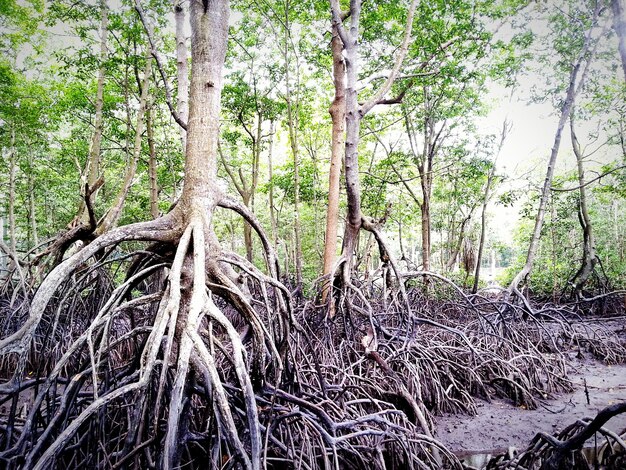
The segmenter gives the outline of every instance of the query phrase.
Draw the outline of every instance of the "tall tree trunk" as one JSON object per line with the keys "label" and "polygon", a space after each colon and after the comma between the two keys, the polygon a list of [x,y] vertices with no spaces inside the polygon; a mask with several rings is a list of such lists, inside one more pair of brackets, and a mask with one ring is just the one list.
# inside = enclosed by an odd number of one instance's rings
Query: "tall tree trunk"
{"label": "tall tree trunk", "polygon": [[[177,70],[177,111],[182,121],[186,123],[188,119],[189,109],[189,77],[187,57],[188,57],[185,33],[185,13],[183,4],[183,0],[175,0],[174,5],[175,27],[176,48]],[[180,134],[183,152],[186,148],[186,139],[187,131],[181,127]]]}
{"label": "tall tree trunk", "polygon": [[[346,131],[344,165],[344,171],[346,184],[347,212],[342,248],[342,258],[341,275],[343,284],[348,286],[354,267],[354,258],[360,229],[365,228],[376,236],[382,261],[386,263],[391,261],[389,254],[380,234],[377,221],[363,215],[361,209],[361,197],[358,160],[358,150],[361,120],[373,107],[382,102],[394,83],[399,73],[410,44],[414,13],[418,2],[413,0],[408,12],[402,44],[397,52],[392,70],[383,84],[367,101],[359,105],[357,93],[358,65],[358,44],[361,1],[355,0],[350,3],[349,15],[342,12],[338,0],[331,0],[332,27],[338,33],[344,48],[345,66],[345,99]],[[344,28],[343,21],[349,16],[349,28]]]}
{"label": "tall tree trunk", "polygon": [[[251,262],[253,262],[253,249],[252,230],[250,225],[244,222],[243,230],[244,232],[244,243],[246,254],[246,259]],[[246,207],[251,207],[251,202],[252,200],[250,192],[243,198],[243,202]]]}
{"label": "tall tree trunk", "polygon": [[33,169],[34,163],[33,159],[32,152],[29,152],[29,167],[28,180],[29,202],[30,225],[31,231],[31,236],[32,246],[35,247],[39,245],[37,225],[36,209],[35,186],[34,170]]}
{"label": "tall tree trunk", "polygon": [[[599,13],[600,3],[595,8],[592,24],[585,38],[581,51],[572,66],[566,95],[561,110],[554,141],[550,156],[539,203],[533,231],[529,245],[525,264],[509,285],[508,292],[512,293],[518,290],[521,283],[526,283],[531,272],[538,248],[551,186],[556,162],[560,146],[563,129],[568,119],[577,94],[584,84],[589,67],[592,61],[595,49],[589,55],[592,45],[592,33]],[[584,61],[584,67],[579,80],[577,80],[579,72]]]}
{"label": "tall tree trunk", "polygon": [[618,48],[620,55],[623,71],[626,80],[626,11],[625,0],[612,0],[611,3],[613,14],[613,21],[614,27],[618,40]]}
{"label": "tall tree trunk", "polygon": [[486,229],[486,214],[490,196],[491,187],[495,173],[496,165],[498,158],[507,135],[510,132],[511,126],[505,119],[501,133],[497,152],[489,172],[483,197],[483,202],[481,216],[481,231],[478,250],[472,293],[476,293],[478,289],[478,285],[480,276],[480,270],[484,246]]}
{"label": "tall tree trunk", "polygon": [[17,248],[16,233],[15,201],[16,197],[16,174],[17,170],[16,159],[16,140],[14,127],[12,124],[11,129],[11,133],[9,151],[9,183],[8,214],[9,236],[9,246],[14,256]]}
{"label": "tall tree trunk", "polygon": [[146,115],[146,122],[149,151],[149,168],[150,190],[150,211],[152,219],[156,219],[160,216],[158,204],[159,193],[157,173],[157,160],[155,143],[154,139],[153,118],[153,111],[152,107],[148,107]]}
{"label": "tall tree trunk", "polygon": [[[107,0],[100,0],[101,17],[100,32],[100,48],[99,59],[100,63],[98,71],[97,89],[95,105],[94,127],[87,164],[87,179],[86,183],[89,188],[93,188],[100,177],[101,155],[101,147],[103,128],[103,117],[104,89],[106,69],[105,62],[107,55],[108,15],[108,9]],[[80,205],[78,219],[85,225],[89,225],[90,219],[88,211],[83,201]],[[97,191],[94,191],[90,198],[95,199]],[[85,189],[81,187],[81,192]]]}
{"label": "tall tree trunk", "polygon": [[[346,90],[345,94],[346,126],[345,152],[344,161],[347,203],[347,212],[342,249],[342,255],[345,259],[344,280],[348,281],[347,277],[351,275],[355,250],[360,228],[362,224],[360,184],[358,162],[358,150],[360,125],[361,117],[358,102],[357,92],[358,64],[358,31],[360,15],[361,1],[351,2],[349,19],[350,23],[349,29],[341,36],[344,48],[346,71]],[[333,0],[333,26],[341,34],[342,26],[338,0]]]}
{"label": "tall tree trunk", "polygon": [[454,247],[452,248],[450,256],[445,266],[445,271],[449,272],[453,270],[454,267],[457,262],[463,243],[466,233],[466,228],[470,221],[473,212],[473,208],[469,215],[467,216],[461,221],[458,233],[455,233],[454,239]]}
{"label": "tall tree trunk", "polygon": [[420,208],[421,215],[422,255],[422,268],[425,272],[430,270],[431,237],[430,216],[430,190],[424,187],[423,194],[422,204]]}
{"label": "tall tree trunk", "polygon": [[141,155],[144,118],[145,111],[147,106],[150,83],[151,67],[152,67],[150,50],[148,46],[147,51],[145,56],[146,62],[141,88],[139,107],[136,118],[134,146],[133,151],[128,163],[122,185],[119,190],[112,207],[110,208],[97,228],[96,232],[99,236],[117,225],[128,194],[135,176],[137,164]]}
{"label": "tall tree trunk", "polygon": [[588,211],[585,182],[584,163],[584,156],[575,132],[574,115],[570,115],[570,133],[574,153],[576,157],[579,188],[579,220],[583,233],[583,254],[580,268],[574,276],[571,281],[574,285],[575,295],[580,295],[585,285],[594,271],[599,259],[596,250],[592,224]]}
{"label": "tall tree trunk", "polygon": [[422,90],[424,103],[423,129],[424,135],[422,150],[418,152],[414,128],[410,119],[409,112],[405,109],[403,110],[405,127],[409,140],[410,146],[419,175],[421,195],[421,200],[403,178],[403,183],[411,196],[420,208],[421,218],[421,235],[422,269],[428,272],[431,268],[431,221],[430,208],[433,179],[433,162],[443,139],[442,135],[447,125],[445,121],[438,131],[432,115],[432,102],[429,87],[424,86]]}
{"label": "tall tree trunk", "polygon": [[270,121],[270,129],[268,157],[268,197],[271,226],[271,233],[273,245],[276,251],[278,248],[278,242],[277,219],[274,203],[273,165],[273,148],[275,127],[274,121]]}
{"label": "tall tree trunk", "polygon": [[[301,238],[300,207],[300,181],[299,177],[300,157],[298,141],[298,133],[297,129],[298,123],[297,108],[294,113],[290,81],[289,36],[290,32],[289,19],[289,2],[286,2],[285,8],[284,47],[285,76],[286,92],[287,113],[289,133],[289,139],[294,161],[294,233],[295,245],[294,250],[296,282],[296,295],[302,295],[302,253]],[[296,99],[299,100],[299,86],[297,83],[296,88]],[[299,83],[299,71],[297,71],[296,81]]]}
{"label": "tall tree trunk", "polygon": [[[337,245],[337,235],[339,215],[340,174],[341,176],[342,153],[345,144],[344,140],[346,111],[345,90],[345,77],[346,73],[344,59],[342,53],[342,43],[336,26],[333,24],[333,33],[331,47],[333,59],[333,76],[335,96],[329,110],[332,122],[331,145],[331,154],[329,176],[329,189],[323,262],[323,276],[329,276],[333,268],[336,259]],[[323,288],[322,292],[323,300],[325,300],[328,290],[332,284],[332,278]]]}

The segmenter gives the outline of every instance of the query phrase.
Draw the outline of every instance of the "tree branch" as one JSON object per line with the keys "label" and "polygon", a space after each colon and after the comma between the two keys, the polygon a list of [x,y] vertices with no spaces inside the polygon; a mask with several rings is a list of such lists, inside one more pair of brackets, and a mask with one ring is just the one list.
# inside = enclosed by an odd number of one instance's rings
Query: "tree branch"
{"label": "tree branch", "polygon": [[[408,12],[403,41],[392,70],[384,84],[381,87],[369,100],[360,107],[359,112],[361,116],[365,115],[377,104],[384,98],[391,88],[398,75],[407,53],[410,43],[414,16],[418,0],[413,0]],[[335,2],[338,0],[332,0]]]}
{"label": "tree branch", "polygon": [[170,112],[175,121],[185,130],[187,130],[187,123],[183,121],[179,114],[173,105],[172,100],[172,93],[162,60],[160,54],[159,54],[155,44],[153,30],[146,17],[141,5],[140,0],[135,0],[135,8],[141,21],[149,41],[152,55],[154,57],[163,82],[166,96],[166,102]]}

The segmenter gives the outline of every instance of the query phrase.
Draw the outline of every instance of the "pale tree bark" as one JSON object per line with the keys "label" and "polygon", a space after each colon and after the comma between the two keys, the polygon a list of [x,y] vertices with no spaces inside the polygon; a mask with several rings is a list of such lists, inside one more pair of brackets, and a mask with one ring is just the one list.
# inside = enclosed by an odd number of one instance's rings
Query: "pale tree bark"
{"label": "pale tree bark", "polygon": [[[346,183],[347,207],[347,213],[341,257],[342,271],[344,283],[348,283],[353,270],[354,256],[360,229],[363,228],[376,234],[381,251],[385,251],[378,230],[376,221],[363,215],[361,209],[361,194],[359,178],[358,149],[361,120],[374,106],[382,102],[392,86],[397,77],[409,47],[414,13],[418,2],[414,0],[409,9],[402,43],[397,52],[393,68],[383,84],[372,97],[359,106],[357,91],[358,67],[358,43],[361,0],[351,1],[349,15],[344,14],[340,9],[339,0],[331,0],[332,24],[339,35],[343,44],[346,70],[346,130],[344,168]],[[343,19],[349,17],[349,28],[344,27]],[[389,261],[387,252],[381,253],[385,262]]]}
{"label": "pale tree bark", "polygon": [[[181,120],[186,123],[188,118],[189,108],[189,75],[187,57],[188,59],[185,31],[185,13],[182,0],[175,0],[174,5],[175,27],[176,48],[177,70],[177,110]],[[180,127],[180,133],[183,152],[186,148],[186,128]]]}
{"label": "pale tree bark", "polygon": [[273,152],[274,134],[275,130],[274,125],[274,121],[270,121],[270,128],[269,145],[268,154],[268,199],[270,216],[271,226],[271,234],[274,250],[278,250],[278,241],[277,220],[276,211],[274,205],[274,195],[273,172]]}
{"label": "pale tree bark", "polygon": [[[223,166],[241,197],[244,205],[254,212],[254,202],[259,180],[259,174],[262,144],[262,132],[263,116],[261,113],[257,113],[255,121],[255,127],[252,129],[247,125],[243,115],[239,112],[237,119],[250,138],[252,145],[251,177],[249,183],[245,176],[241,166],[235,174],[231,168],[219,144],[218,149]],[[244,244],[248,261],[252,262],[254,255],[253,250],[252,227],[248,224],[244,223],[243,231],[244,233]]]}
{"label": "pale tree bark", "polygon": [[[333,77],[335,96],[329,110],[332,122],[331,141],[331,152],[329,174],[329,189],[323,261],[323,275],[329,277],[335,264],[337,251],[337,235],[339,216],[340,177],[341,173],[342,155],[345,145],[344,137],[345,131],[346,106],[345,95],[345,77],[346,73],[344,59],[342,53],[343,45],[336,26],[333,24],[333,33],[331,43],[331,48],[333,60]],[[328,283],[324,285],[322,292],[322,298],[324,301],[333,281],[329,278]]]}
{"label": "pale tree bark", "polygon": [[584,156],[575,131],[574,113],[570,117],[570,132],[573,150],[577,161],[577,170],[579,186],[579,220],[583,233],[583,249],[581,266],[570,281],[574,286],[574,292],[578,297],[581,293],[586,283],[594,272],[599,259],[596,249],[592,223],[588,212],[584,165]]}
{"label": "pale tree bark", "polygon": [[153,120],[153,111],[152,107],[148,107],[146,114],[146,126],[149,151],[149,169],[150,191],[150,213],[152,218],[155,219],[159,218],[160,213],[158,205],[159,191],[157,173],[157,157],[154,137]]}
{"label": "pale tree bark", "polygon": [[625,0],[612,0],[611,5],[613,13],[613,21],[614,27],[618,40],[618,48],[625,78],[626,80],[626,4]]}
{"label": "pale tree bark", "polygon": [[119,190],[112,207],[108,211],[100,222],[95,233],[99,236],[117,225],[120,217],[128,194],[135,176],[138,161],[141,155],[142,143],[142,138],[145,112],[148,104],[148,98],[150,83],[151,70],[152,66],[150,50],[148,49],[145,56],[146,62],[141,88],[139,107],[136,118],[135,133],[133,152],[128,162],[123,182]]}
{"label": "pale tree bark", "polygon": [[8,214],[9,236],[9,246],[14,256],[17,248],[16,231],[15,202],[16,196],[16,176],[17,172],[16,155],[16,140],[14,127],[12,124],[9,151],[9,186],[8,190],[9,194],[8,201]]}
{"label": "pale tree bark", "polygon": [[440,149],[447,135],[448,127],[447,120],[438,125],[433,116],[434,110],[437,105],[438,98],[433,96],[429,87],[425,85],[422,89],[423,101],[423,134],[424,140],[422,149],[418,151],[418,141],[414,124],[411,120],[408,111],[404,109],[404,121],[412,155],[418,171],[420,183],[420,196],[416,195],[403,179],[403,183],[420,209],[421,221],[421,237],[422,269],[428,272],[431,268],[430,258],[431,254],[431,200],[434,172],[434,160]]}
{"label": "pale tree bark", "polygon": [[[100,30],[100,46],[99,59],[100,63],[98,71],[97,90],[96,95],[94,121],[94,129],[91,142],[86,171],[87,175],[86,184],[88,188],[94,188],[100,177],[101,155],[101,147],[103,128],[104,124],[103,119],[104,88],[106,71],[105,62],[108,54],[107,49],[108,25],[108,9],[107,0],[100,0],[101,17]],[[90,225],[90,215],[85,204],[81,203],[79,210],[78,219],[83,225]],[[97,189],[91,194],[91,198],[96,199]],[[81,192],[85,186],[81,185]]]}
{"label": "pale tree bark", "polygon": [[450,254],[445,266],[445,271],[452,271],[456,263],[459,256],[466,233],[467,226],[471,220],[474,209],[474,207],[472,207],[468,215],[464,216],[459,225],[458,234],[455,229],[453,235],[450,239],[450,245],[452,242],[452,240],[456,240]]}
{"label": "pale tree bark", "polygon": [[29,152],[29,167],[28,180],[29,202],[30,225],[32,246],[35,247],[39,245],[38,231],[37,226],[36,208],[35,187],[35,179],[33,173],[34,160],[31,152]]}
{"label": "pale tree bark", "polygon": [[510,123],[505,120],[500,136],[500,139],[494,160],[488,174],[488,176],[483,196],[483,202],[481,214],[481,232],[479,242],[478,250],[472,293],[476,293],[478,289],[478,285],[480,276],[480,270],[485,241],[486,225],[487,225],[486,214],[490,196],[491,188],[495,174],[496,164],[506,138],[512,127]]}
{"label": "pale tree bark", "polygon": [[[300,181],[299,177],[300,157],[300,153],[298,139],[298,115],[299,107],[297,104],[294,110],[293,95],[291,90],[290,75],[290,61],[289,50],[290,39],[289,0],[285,1],[284,45],[283,55],[285,66],[285,76],[287,115],[289,134],[289,140],[294,162],[294,238],[295,244],[294,249],[296,284],[295,292],[299,297],[302,293],[302,250],[300,214]],[[299,100],[299,68],[296,62],[296,100]]]}
{"label": "pale tree bark", "polygon": [[[544,221],[547,204],[549,198],[555,166],[560,146],[563,129],[570,115],[576,96],[584,84],[595,51],[593,47],[593,33],[599,15],[600,3],[598,3],[594,11],[592,26],[587,33],[581,50],[571,67],[566,95],[562,105],[554,141],[549,159],[534,226],[529,245],[525,264],[512,280],[508,288],[509,294],[519,291],[520,284],[526,284],[530,275],[537,252]],[[582,73],[578,77],[582,66]]]}
{"label": "pale tree bark", "polygon": [[428,87],[424,87],[424,101],[425,105],[424,128],[424,145],[418,168],[420,176],[420,185],[422,193],[422,203],[420,207],[421,217],[422,251],[422,258],[423,270],[430,271],[431,237],[431,232],[430,201],[432,192],[433,172],[433,164],[435,153],[436,143],[434,134],[435,124],[428,110],[430,100]]}

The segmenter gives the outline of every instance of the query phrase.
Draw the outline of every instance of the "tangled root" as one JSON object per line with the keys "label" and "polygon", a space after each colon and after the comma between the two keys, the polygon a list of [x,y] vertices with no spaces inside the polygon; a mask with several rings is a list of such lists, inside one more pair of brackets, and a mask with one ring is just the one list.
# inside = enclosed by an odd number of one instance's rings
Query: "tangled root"
{"label": "tangled root", "polygon": [[534,408],[538,397],[569,389],[563,351],[573,347],[585,347],[611,362],[625,358],[623,346],[607,331],[574,321],[561,309],[552,306],[538,309],[524,322],[524,308],[479,296],[468,296],[444,278],[428,273],[395,274],[398,282],[349,279],[333,320],[326,318],[326,307],[307,302],[293,311],[288,290],[278,281],[278,265],[270,244],[252,215],[241,204],[225,199],[219,205],[238,213],[258,232],[267,257],[264,272],[240,256],[220,248],[205,213],[192,212],[182,225],[175,212],[156,221],[116,229],[98,238],[50,272],[30,302],[26,299],[3,319],[0,372],[7,379],[0,387],[0,405],[6,407],[0,426],[0,458],[7,468],[145,467],[186,465],[190,468],[223,467],[249,468],[297,466],[303,468],[461,468],[459,460],[436,439],[431,415],[446,412],[476,413],[475,398],[506,397],[519,406]]}
{"label": "tangled root", "polygon": [[[568,426],[555,436],[542,433],[537,434],[526,450],[513,458],[505,454],[494,457],[487,466],[487,470],[501,470],[510,468],[525,469],[559,470],[563,469],[580,468],[592,468],[621,469],[626,461],[626,444],[624,440],[624,434],[619,435],[603,427],[606,422],[616,415],[626,412],[626,402],[622,402],[610,406],[600,411],[595,418],[584,418]],[[585,442],[596,435],[600,436],[600,446],[596,437],[595,452],[590,461],[582,450]]]}

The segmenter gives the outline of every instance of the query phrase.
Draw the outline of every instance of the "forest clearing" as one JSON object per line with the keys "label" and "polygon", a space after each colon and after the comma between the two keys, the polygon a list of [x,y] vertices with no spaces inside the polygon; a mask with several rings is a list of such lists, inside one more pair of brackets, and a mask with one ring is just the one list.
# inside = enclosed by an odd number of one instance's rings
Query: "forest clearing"
{"label": "forest clearing", "polygon": [[626,469],[626,0],[249,0],[4,0],[0,2],[0,356],[0,469],[537,469]]}

